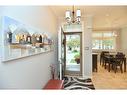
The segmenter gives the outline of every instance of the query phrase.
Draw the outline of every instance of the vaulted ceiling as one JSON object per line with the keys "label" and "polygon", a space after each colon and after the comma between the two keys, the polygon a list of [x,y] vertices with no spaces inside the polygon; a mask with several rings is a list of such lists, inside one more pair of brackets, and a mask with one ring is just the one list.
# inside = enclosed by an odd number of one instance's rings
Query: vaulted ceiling
{"label": "vaulted ceiling", "polygon": [[[81,9],[82,14],[82,18],[83,17],[87,15],[92,15],[93,17],[93,25],[94,29],[98,29],[113,28],[119,28],[127,26],[127,6],[76,6],[74,7],[75,11],[77,9]],[[64,20],[65,16],[65,11],[68,10],[72,10],[72,6],[52,6],[50,7],[58,18],[63,18]]]}

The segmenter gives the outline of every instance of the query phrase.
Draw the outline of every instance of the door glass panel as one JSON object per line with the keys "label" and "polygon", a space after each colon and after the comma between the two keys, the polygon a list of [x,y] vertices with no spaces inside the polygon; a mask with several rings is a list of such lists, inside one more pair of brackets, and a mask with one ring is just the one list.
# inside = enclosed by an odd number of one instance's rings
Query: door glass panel
{"label": "door glass panel", "polygon": [[66,67],[66,72],[69,73],[69,71],[72,72],[81,72],[81,44],[80,46],[81,41],[80,34],[79,34],[73,33],[75,34],[67,34],[66,37],[66,65],[65,69]]}

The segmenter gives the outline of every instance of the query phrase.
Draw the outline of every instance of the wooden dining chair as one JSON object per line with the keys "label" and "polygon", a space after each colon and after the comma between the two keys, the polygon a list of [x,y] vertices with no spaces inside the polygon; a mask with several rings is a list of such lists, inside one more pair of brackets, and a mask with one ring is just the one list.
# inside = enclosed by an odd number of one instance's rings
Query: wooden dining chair
{"label": "wooden dining chair", "polygon": [[114,63],[114,59],[113,55],[112,55],[108,54],[110,55],[105,55],[104,60],[104,68],[106,69],[108,65],[108,70],[110,73],[111,66],[113,68],[112,64]]}
{"label": "wooden dining chair", "polygon": [[116,54],[116,55],[115,59],[113,63],[113,67],[115,74],[117,71],[117,67],[120,67],[121,73],[123,73],[123,67],[122,69],[123,65],[124,60],[123,60],[125,56],[124,54]]}
{"label": "wooden dining chair", "polygon": [[102,66],[104,66],[104,56],[107,54],[109,54],[109,51],[102,51],[100,55],[100,66],[102,62]]}

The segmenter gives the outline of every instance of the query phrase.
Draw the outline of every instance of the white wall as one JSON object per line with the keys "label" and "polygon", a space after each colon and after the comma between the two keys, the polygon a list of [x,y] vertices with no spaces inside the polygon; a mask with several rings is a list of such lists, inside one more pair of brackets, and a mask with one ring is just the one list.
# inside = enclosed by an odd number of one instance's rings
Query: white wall
{"label": "white wall", "polygon": [[34,27],[38,29],[40,29],[44,32],[50,32],[53,36],[55,41],[55,45],[54,51],[50,52],[43,53],[41,54],[28,57],[11,61],[3,63],[4,62],[0,62],[0,88],[2,89],[6,88],[7,89],[14,89],[12,88],[19,89],[41,89],[47,82],[50,78],[50,67],[49,67],[51,63],[57,63],[57,25],[57,21],[55,16],[51,10],[46,6],[24,6],[17,7],[15,6],[11,7],[5,6],[7,7],[0,7],[0,16],[5,15],[15,19],[27,25],[33,26]]}

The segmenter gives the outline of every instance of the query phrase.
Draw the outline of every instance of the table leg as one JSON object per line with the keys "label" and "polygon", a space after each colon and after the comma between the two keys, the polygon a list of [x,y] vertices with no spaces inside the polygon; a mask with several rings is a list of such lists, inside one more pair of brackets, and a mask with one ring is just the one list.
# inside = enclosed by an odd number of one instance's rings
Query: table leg
{"label": "table leg", "polygon": [[124,60],[124,72],[126,72],[126,57]]}
{"label": "table leg", "polygon": [[106,70],[106,61],[104,61],[104,67]]}
{"label": "table leg", "polygon": [[108,70],[110,73],[110,63],[108,63],[109,65]]}

